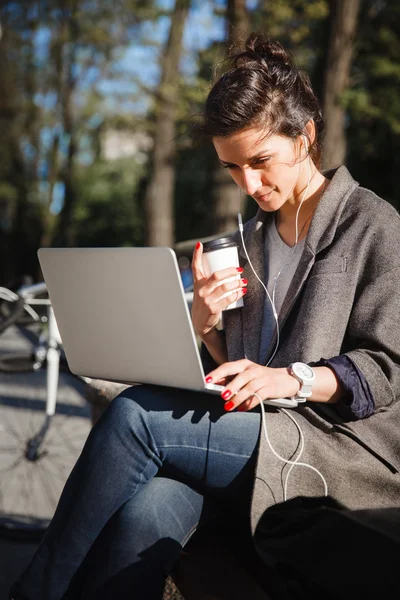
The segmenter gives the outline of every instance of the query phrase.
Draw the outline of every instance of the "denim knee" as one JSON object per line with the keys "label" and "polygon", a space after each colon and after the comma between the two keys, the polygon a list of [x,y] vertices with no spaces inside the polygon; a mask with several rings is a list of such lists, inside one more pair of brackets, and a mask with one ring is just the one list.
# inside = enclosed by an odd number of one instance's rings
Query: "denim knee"
{"label": "denim knee", "polygon": [[138,414],[142,414],[146,412],[143,408],[140,403],[135,400],[144,391],[139,389],[145,386],[134,386],[123,391],[116,397],[111,402],[106,412],[106,418],[109,425],[115,425],[119,427],[122,425],[130,424],[135,421],[137,421]]}
{"label": "denim knee", "polygon": [[118,521],[117,527],[121,531],[130,531],[133,546],[137,544],[137,539],[140,539],[144,550],[162,539],[173,539],[183,547],[196,529],[202,513],[204,497],[193,489],[181,482],[163,477],[155,477],[151,482],[142,488],[139,493],[125,504],[114,517],[114,527]]}
{"label": "denim knee", "polygon": [[[87,559],[85,591],[83,598],[104,598],[115,597],[105,592],[112,588],[114,592],[120,589],[125,594],[127,589],[132,588],[135,597],[142,598],[143,589],[147,590],[146,598],[161,597],[165,577],[171,570],[179,557],[181,549],[196,529],[202,516],[204,497],[181,482],[159,477],[152,480],[118,510],[109,521],[92,548]],[[99,564],[104,565],[100,572],[98,568]]]}
{"label": "denim knee", "polygon": [[[139,600],[163,597],[165,578],[179,558],[182,546],[195,530],[203,509],[203,497],[187,486],[177,481],[156,477],[145,486],[119,509],[108,522],[88,554],[79,576],[75,581],[75,586],[79,591],[79,597],[85,600],[103,600],[111,598],[124,598],[131,595]],[[78,594],[66,597],[76,598]]]}

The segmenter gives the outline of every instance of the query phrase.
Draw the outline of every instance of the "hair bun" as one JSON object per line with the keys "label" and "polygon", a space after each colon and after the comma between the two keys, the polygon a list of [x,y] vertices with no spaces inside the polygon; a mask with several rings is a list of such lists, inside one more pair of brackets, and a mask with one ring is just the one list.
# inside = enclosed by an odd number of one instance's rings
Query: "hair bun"
{"label": "hair bun", "polygon": [[253,67],[256,62],[261,63],[265,66],[272,62],[279,63],[290,67],[294,66],[290,55],[279,42],[270,40],[261,35],[256,33],[251,33],[244,43],[244,49],[239,50],[235,55],[231,56],[234,62],[235,67],[250,66],[250,62]]}
{"label": "hair bun", "polygon": [[288,53],[279,42],[270,40],[254,33],[252,33],[248,38],[245,43],[246,48],[253,51],[266,60],[273,60],[287,65],[291,65],[291,59]]}

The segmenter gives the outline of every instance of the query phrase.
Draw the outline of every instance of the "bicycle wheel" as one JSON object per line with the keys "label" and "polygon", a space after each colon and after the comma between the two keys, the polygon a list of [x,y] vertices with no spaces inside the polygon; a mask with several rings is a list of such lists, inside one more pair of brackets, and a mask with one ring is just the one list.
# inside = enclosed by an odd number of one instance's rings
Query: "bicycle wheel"
{"label": "bicycle wheel", "polygon": [[[5,287],[0,287],[0,323],[2,323],[11,317],[15,309],[14,302],[17,298],[18,294],[18,290],[22,287],[32,285],[33,281],[31,276],[20,276],[10,283]],[[24,327],[28,327],[40,321],[46,321],[46,306],[35,306],[35,308],[24,303],[24,310],[18,310],[17,314],[7,326],[14,324],[20,325]],[[47,292],[34,294],[36,299],[47,298],[48,296]]]}
{"label": "bicycle wheel", "polygon": [[4,331],[11,325],[15,323],[23,313],[24,309],[25,302],[24,297],[18,296],[11,298],[7,299],[4,297],[2,298],[1,303],[2,308],[0,312],[0,334]]}
{"label": "bicycle wheel", "polygon": [[[37,360],[33,352],[21,352],[23,353],[0,354],[0,372],[5,373],[22,373],[35,371],[41,368],[46,368],[46,361],[41,362]],[[62,355],[60,358],[59,369],[69,373],[69,368],[66,360]]]}
{"label": "bicycle wheel", "polygon": [[[26,328],[33,326],[39,322],[46,322],[46,307],[36,306],[33,310],[31,306],[31,308],[34,312],[34,316],[26,310],[26,305],[22,313],[19,313],[17,319],[12,323]],[[11,309],[8,302],[0,302],[0,319],[5,320],[3,319],[9,318]]]}
{"label": "bicycle wheel", "polygon": [[35,437],[45,425],[46,371],[42,370],[24,375],[2,375],[0,382],[0,536],[16,539],[40,539],[53,515],[60,495],[67,478],[81,451],[91,427],[89,407],[83,396],[84,383],[71,375],[60,373],[56,414],[52,417],[42,442],[33,456],[28,453]]}

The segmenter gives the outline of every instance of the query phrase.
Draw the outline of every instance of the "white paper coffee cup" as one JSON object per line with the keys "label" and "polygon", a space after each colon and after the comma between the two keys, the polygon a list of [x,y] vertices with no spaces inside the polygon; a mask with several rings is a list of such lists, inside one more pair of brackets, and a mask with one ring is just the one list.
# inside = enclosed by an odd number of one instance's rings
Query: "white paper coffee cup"
{"label": "white paper coffee cup", "polygon": [[[203,266],[205,275],[208,277],[215,272],[224,269],[232,267],[239,267],[238,245],[230,237],[226,237],[215,240],[212,240],[203,244]],[[237,308],[243,307],[243,296],[238,299],[223,310],[231,310]],[[225,279],[220,283],[226,283],[240,278],[239,274],[233,277]],[[221,298],[225,298],[233,293],[233,290],[222,295]]]}

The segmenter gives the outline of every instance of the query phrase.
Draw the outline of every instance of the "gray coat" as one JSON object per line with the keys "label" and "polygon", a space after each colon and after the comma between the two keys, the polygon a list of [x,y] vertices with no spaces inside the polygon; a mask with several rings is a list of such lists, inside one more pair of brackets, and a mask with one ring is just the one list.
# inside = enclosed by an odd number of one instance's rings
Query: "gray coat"
{"label": "gray coat", "polygon": [[[394,208],[370,191],[360,187],[343,166],[327,175],[331,181],[314,214],[306,240],[303,254],[281,310],[281,338],[280,347],[270,366],[283,367],[294,361],[310,362],[345,354],[359,367],[368,382],[375,401],[376,410],[369,418],[353,421],[340,406],[309,402],[306,406],[291,411],[304,434],[305,448],[301,460],[317,468],[325,477],[330,495],[350,508],[400,506],[400,218]],[[227,312],[225,320],[225,328],[229,361],[245,357],[257,363],[263,312],[264,293],[242,253],[243,276],[249,280],[244,309]],[[256,527],[259,517],[268,506],[283,500],[283,484],[289,466],[275,458],[261,431],[252,507],[252,527]],[[295,425],[284,411],[268,408],[266,418],[271,445],[281,456],[290,459],[298,447],[299,435]],[[246,246],[257,273],[264,274],[263,224],[273,214],[261,211],[244,226]],[[323,495],[324,485],[316,472],[298,465],[291,472],[288,484],[288,497],[299,495]],[[269,350],[270,356],[275,344],[274,339]]]}

